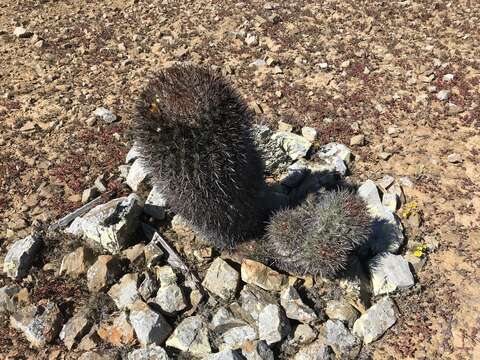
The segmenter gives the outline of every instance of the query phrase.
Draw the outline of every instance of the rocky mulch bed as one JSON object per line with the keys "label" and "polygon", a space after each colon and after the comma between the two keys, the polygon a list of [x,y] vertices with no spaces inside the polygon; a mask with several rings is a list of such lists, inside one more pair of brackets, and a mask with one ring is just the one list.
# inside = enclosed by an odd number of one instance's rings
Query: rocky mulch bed
{"label": "rocky mulch bed", "polygon": [[[171,213],[160,189],[149,187],[147,175],[133,147],[120,171],[129,190],[115,199],[99,178],[82,196],[84,206],[57,222],[13,243],[3,261],[3,273],[0,279],[0,315],[3,342],[10,343],[12,351],[6,357],[21,358],[21,349],[30,346],[53,359],[186,359],[351,359],[368,356],[369,344],[383,336],[401,316],[395,303],[396,295],[403,290],[416,286],[414,273],[423,267],[427,250],[433,250],[436,244],[420,245],[411,240],[406,246],[401,218],[417,227],[421,219],[414,203],[405,203],[402,186],[412,186],[408,178],[396,179],[387,175],[377,182],[366,180],[357,189],[375,219],[373,236],[352,261],[351,266],[336,280],[282,273],[255,260],[254,255],[244,257],[234,253],[217,253],[177,215]],[[276,133],[265,126],[255,126],[256,140],[263,153],[271,184],[280,197],[290,195],[313,176],[325,187],[333,187],[353,169],[355,157],[347,146],[337,143],[319,146],[314,128],[305,127],[295,134],[289,124],[281,123]],[[109,116],[104,109],[99,109],[99,116]],[[356,137],[352,143],[365,141]]]}

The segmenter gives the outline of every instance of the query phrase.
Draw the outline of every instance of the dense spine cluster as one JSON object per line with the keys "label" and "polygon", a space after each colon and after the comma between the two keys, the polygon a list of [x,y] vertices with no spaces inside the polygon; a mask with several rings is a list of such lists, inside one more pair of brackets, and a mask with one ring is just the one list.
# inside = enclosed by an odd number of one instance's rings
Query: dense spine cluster
{"label": "dense spine cluster", "polygon": [[171,208],[175,213],[179,214],[214,245],[220,248],[230,248],[243,239],[257,234],[262,230],[266,216],[266,210],[260,199],[265,190],[263,164],[253,142],[251,131],[251,115],[235,90],[217,73],[207,68],[183,64],[163,70],[152,79],[141,94],[136,106],[136,113],[132,130],[142,161],[152,177],[154,184],[161,186]]}
{"label": "dense spine cluster", "polygon": [[302,275],[307,274],[331,276],[346,268],[352,253],[368,240],[371,230],[371,220],[363,200],[349,190],[338,190],[313,195],[297,207],[278,211],[270,220],[265,237],[260,245],[260,253],[262,257],[280,269]]}

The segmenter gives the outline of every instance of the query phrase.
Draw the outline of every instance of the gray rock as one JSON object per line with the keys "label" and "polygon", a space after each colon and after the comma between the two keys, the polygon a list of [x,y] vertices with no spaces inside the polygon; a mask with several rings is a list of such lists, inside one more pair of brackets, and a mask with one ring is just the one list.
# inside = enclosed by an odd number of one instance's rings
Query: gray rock
{"label": "gray rock", "polygon": [[216,258],[212,263],[207,271],[202,284],[207,289],[224,300],[228,300],[234,297],[238,287],[240,279],[240,277],[237,271],[221,258]]}
{"label": "gray rock", "polygon": [[131,167],[130,165],[119,165],[118,168],[120,175],[121,178],[126,179],[130,171]]}
{"label": "gray rock", "polygon": [[376,254],[388,251],[394,253],[398,251],[404,242],[403,228],[398,218],[390,209],[383,205],[377,188],[374,182],[370,180],[366,180],[359,188],[358,191],[359,196],[366,202],[370,215],[375,218],[373,226],[373,237],[369,244],[372,251]]}
{"label": "gray rock", "polygon": [[0,314],[7,312],[15,312],[17,303],[16,305],[15,295],[19,294],[20,288],[20,287],[13,285],[11,286],[4,286],[0,288]]}
{"label": "gray rock", "polygon": [[161,314],[151,308],[141,300],[137,300],[130,308],[130,312],[129,319],[131,324],[140,343],[144,347],[151,344],[161,345],[170,334],[172,330],[172,328],[167,322]]}
{"label": "gray rock", "polygon": [[39,348],[45,347],[47,343],[51,343],[57,338],[62,326],[62,316],[60,311],[56,305],[51,302],[47,302],[46,304],[37,306],[31,305],[23,308],[14,314],[10,316],[10,326],[23,333],[27,339],[34,347]]}
{"label": "gray rock", "polygon": [[325,312],[328,317],[333,320],[340,320],[344,322],[347,326],[351,328],[356,320],[357,320],[359,316],[359,312],[351,305],[345,301],[332,300],[327,302]]}
{"label": "gray rock", "polygon": [[269,291],[281,291],[287,284],[288,279],[286,275],[281,274],[265,265],[259,262],[247,259],[243,259],[241,266],[241,277],[244,282],[255,285]]}
{"label": "gray rock", "polygon": [[454,164],[463,162],[463,160],[460,154],[456,153],[452,153],[447,156],[447,159],[449,163],[454,163]]}
{"label": "gray rock", "polygon": [[60,275],[64,274],[76,278],[87,273],[88,268],[95,262],[95,257],[93,252],[91,249],[81,246],[74,251],[64,256],[60,268]]}
{"label": "gray rock", "polygon": [[171,266],[165,265],[167,266],[156,266],[155,269],[156,276],[158,281],[160,282],[161,286],[166,286],[171,284],[175,284],[177,281],[177,276]]}
{"label": "gray rock", "polygon": [[309,127],[303,127],[301,131],[303,137],[309,141],[311,143],[315,141],[317,137],[317,131],[315,128]]}
{"label": "gray rock", "polygon": [[387,189],[394,183],[395,179],[390,175],[384,175],[378,182],[378,183],[383,189]]}
{"label": "gray rock", "polygon": [[109,110],[103,107],[99,107],[94,111],[94,115],[95,117],[100,119],[106,123],[112,123],[116,121],[117,120],[117,116],[115,115]]}
{"label": "gray rock", "polygon": [[261,340],[261,341],[253,341],[246,342],[242,348],[242,355],[248,360],[275,360],[273,352],[269,347],[265,341]]}
{"label": "gray rock", "polygon": [[128,246],[139,223],[139,217],[142,211],[143,204],[141,199],[135,193],[128,196],[112,200],[96,207],[83,216],[75,219],[66,231],[78,236],[83,236],[96,245],[100,245],[104,249],[113,254],[118,253]]}
{"label": "gray rock", "polygon": [[122,274],[122,269],[120,260],[116,257],[108,255],[101,255],[93,265],[88,269],[87,274],[87,286],[91,292],[96,292],[104,290],[111,286]]}
{"label": "gray rock", "polygon": [[108,292],[108,295],[112,298],[116,305],[119,310],[123,310],[128,308],[136,301],[141,298],[137,289],[138,275],[135,273],[130,273],[124,275],[117,284],[113,285]]}
{"label": "gray rock", "polygon": [[82,204],[84,204],[92,200],[99,195],[99,193],[98,189],[94,186],[95,187],[91,187],[84,190],[82,194]]}
{"label": "gray rock", "polygon": [[255,329],[251,326],[246,324],[237,326],[230,324],[230,326],[226,326],[224,331],[220,333],[218,339],[220,343],[219,348],[220,350],[231,349],[238,349],[242,347],[246,342],[251,341],[257,339],[257,333]]}
{"label": "gray rock", "polygon": [[166,345],[183,351],[187,351],[196,356],[203,356],[211,353],[212,352],[208,338],[208,330],[207,326],[200,316],[193,316],[184,319],[177,327],[172,335],[166,340]]}
{"label": "gray rock", "polygon": [[107,188],[104,183],[104,175],[102,174],[103,175],[99,175],[95,180],[94,184],[97,190],[101,193],[103,193],[107,191]]}
{"label": "gray rock", "polygon": [[278,121],[278,131],[281,132],[292,132],[293,128],[294,127],[290,124],[283,121]]}
{"label": "gray rock", "polygon": [[134,144],[127,154],[126,156],[125,163],[128,164],[133,163],[140,155],[140,153],[137,146]]}
{"label": "gray rock", "polygon": [[365,135],[361,134],[360,134],[353,136],[350,140],[350,146],[361,146],[365,145]]}
{"label": "gray rock", "polygon": [[342,144],[338,143],[330,143],[321,147],[316,154],[316,157],[320,159],[330,163],[338,157],[346,164],[349,165],[352,160],[352,154],[350,149],[346,146]]}
{"label": "gray rock", "polygon": [[226,350],[219,352],[220,353],[211,354],[203,358],[202,360],[242,360],[243,358],[238,353],[238,352],[231,350]]}
{"label": "gray rock", "polygon": [[155,219],[159,220],[163,220],[165,217],[167,204],[166,199],[161,192],[159,187],[154,186],[149,195],[145,203],[144,212]]}
{"label": "gray rock", "polygon": [[384,193],[382,199],[382,205],[392,213],[396,211],[398,204],[398,198],[396,194],[391,193],[387,192],[388,193]]}
{"label": "gray rock", "polygon": [[147,267],[152,267],[160,263],[160,261],[165,255],[164,251],[162,249],[159,245],[152,241],[151,242],[147,244],[144,248],[144,254]]}
{"label": "gray rock", "polygon": [[396,307],[393,301],[389,297],[385,297],[367,310],[355,323],[353,329],[354,334],[362,338],[365,344],[368,344],[380,338],[390,327],[394,325],[397,319],[396,314]]}
{"label": "gray rock", "polygon": [[256,35],[248,33],[245,39],[245,43],[250,46],[254,46],[258,45],[258,39]]}
{"label": "gray rock", "polygon": [[344,359],[355,359],[358,355],[360,351],[361,347],[361,341],[356,337],[350,333],[350,332],[341,321],[337,320],[328,320],[324,325],[322,331],[325,340],[325,344],[331,347],[336,354],[337,358]]}
{"label": "gray rock", "polygon": [[295,354],[294,360],[326,360],[345,359],[342,357],[336,357],[333,351],[330,346],[325,343],[325,339],[322,338],[317,340],[309,345],[301,349]]}
{"label": "gray rock", "polygon": [[174,314],[181,311],[185,309],[187,305],[185,299],[182,289],[176,284],[169,284],[171,285],[162,286],[158,291],[155,299],[155,303],[158,304],[163,311],[169,314]]}
{"label": "gray rock", "polygon": [[450,95],[450,91],[448,90],[440,90],[437,94],[436,96],[438,100],[443,101],[449,100],[448,99]]}
{"label": "gray rock", "polygon": [[13,34],[18,38],[28,38],[34,35],[33,34],[33,33],[20,26],[15,28]]}
{"label": "gray rock", "polygon": [[261,67],[265,67],[267,64],[265,60],[261,59],[257,59],[255,60],[249,64],[249,67],[259,68]]}
{"label": "gray rock", "polygon": [[217,331],[222,331],[221,327],[222,328],[226,328],[230,326],[235,326],[244,325],[247,323],[235,317],[230,310],[222,306],[215,313],[212,318],[211,323],[212,327],[214,331],[219,330]]}
{"label": "gray rock", "polygon": [[138,288],[138,292],[143,299],[144,301],[148,301],[157,291],[158,289],[158,285],[157,280],[153,277],[151,276],[149,272],[144,272],[143,275],[143,279],[140,284]]}
{"label": "gray rock", "polygon": [[272,295],[268,292],[262,289],[252,285],[247,284],[243,288],[240,293],[240,299],[241,307],[254,321],[258,321],[259,315],[262,310],[268,305],[272,304],[276,304],[276,301]]}
{"label": "gray rock", "polygon": [[265,306],[259,315],[258,320],[259,338],[266,341],[269,345],[280,341],[285,338],[288,334],[290,330],[290,326],[288,321],[283,311],[280,306],[273,304]]}
{"label": "gray rock", "polygon": [[131,166],[128,174],[126,180],[127,185],[134,191],[138,191],[141,185],[145,183],[149,176],[148,172],[140,159],[136,159]]}
{"label": "gray rock", "polygon": [[278,142],[283,149],[293,161],[306,156],[312,144],[305,138],[299,135],[289,132],[284,132],[280,131],[275,133],[272,137],[272,139]]}
{"label": "gray rock", "polygon": [[294,343],[302,345],[304,344],[308,344],[312,342],[316,339],[317,335],[315,331],[308,325],[304,324],[299,324],[296,328],[294,332],[294,336],[293,339]]}
{"label": "gray rock", "polygon": [[142,349],[138,349],[134,350],[127,355],[127,360],[168,360],[170,359],[166,352],[162,347],[155,345],[151,345]]}
{"label": "gray rock", "polygon": [[21,279],[26,276],[31,266],[34,257],[40,249],[42,242],[39,236],[33,234],[23,239],[15,241],[9,249],[5,257],[3,265],[3,270],[6,274],[8,276],[13,279]]}
{"label": "gray rock", "polygon": [[267,126],[261,125],[253,125],[253,134],[255,143],[260,152],[265,164],[265,170],[271,174],[277,174],[285,171],[292,162],[290,158],[282,148],[278,140],[272,139],[273,133]]}
{"label": "gray rock", "polygon": [[291,319],[297,320],[303,323],[309,323],[317,318],[316,314],[311,308],[304,304],[297,290],[293,286],[289,286],[289,287],[282,291],[280,298],[281,305],[285,310],[286,316]]}
{"label": "gray rock", "polygon": [[87,319],[87,314],[80,312],[69,319],[67,323],[63,327],[60,333],[59,337],[64,343],[68,350],[71,350],[73,346],[81,340],[88,332],[92,326],[91,322]]}
{"label": "gray rock", "polygon": [[372,259],[369,265],[371,273],[371,278],[374,295],[387,294],[396,290],[410,287],[414,285],[414,279],[409,267],[408,262],[400,255],[395,255],[387,253],[385,254],[379,254]]}

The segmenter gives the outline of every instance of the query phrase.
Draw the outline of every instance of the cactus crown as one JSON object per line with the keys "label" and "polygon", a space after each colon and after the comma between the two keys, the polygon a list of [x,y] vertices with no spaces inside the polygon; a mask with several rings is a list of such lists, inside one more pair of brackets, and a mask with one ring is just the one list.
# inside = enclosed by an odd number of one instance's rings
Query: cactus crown
{"label": "cactus crown", "polygon": [[301,274],[310,274],[326,276],[331,276],[346,268],[350,256],[355,249],[368,240],[371,229],[371,221],[363,200],[353,193],[347,190],[338,190],[310,196],[305,202],[294,208],[281,210],[272,217],[267,227],[267,232],[265,238],[261,243],[261,250],[263,257],[270,261],[276,266],[284,270]]}
{"label": "cactus crown", "polygon": [[189,65],[182,65],[166,69],[157,74],[148,84],[137,102],[133,134],[144,164],[151,173],[154,182],[162,187],[173,211],[181,215],[218,247],[232,247],[236,241],[258,231],[265,216],[257,198],[264,188],[262,161],[253,143],[251,131],[251,114],[238,94],[225,79],[208,68]]}

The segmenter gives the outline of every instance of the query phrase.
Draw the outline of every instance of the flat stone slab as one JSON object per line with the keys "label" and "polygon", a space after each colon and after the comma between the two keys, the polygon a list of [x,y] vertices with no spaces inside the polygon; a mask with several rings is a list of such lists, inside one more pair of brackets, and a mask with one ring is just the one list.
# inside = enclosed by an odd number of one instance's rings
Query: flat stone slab
{"label": "flat stone slab", "polygon": [[389,293],[401,289],[408,288],[414,285],[415,281],[409,267],[408,261],[403,258],[403,256],[384,253],[385,254],[380,254],[371,259],[369,265],[371,274],[371,278],[374,295],[380,295]]}
{"label": "flat stone slab", "polygon": [[127,197],[118,198],[97,206],[81,217],[76,218],[67,229],[68,232],[78,236],[82,236],[91,241],[95,245],[99,245],[104,249],[112,254],[116,254],[130,245],[133,236],[139,224],[139,217],[142,212],[143,206],[143,202],[136,194],[132,193]]}
{"label": "flat stone slab", "polygon": [[247,259],[243,259],[241,266],[241,277],[244,282],[255,285],[263,289],[270,291],[280,291],[286,286],[287,282],[287,276],[279,273],[276,271],[261,263]]}
{"label": "flat stone slab", "polygon": [[193,316],[184,319],[176,328],[173,333],[166,342],[166,345],[184,351],[188,352],[196,356],[202,356],[210,354],[212,350],[211,349],[208,337],[208,330],[207,325],[200,316]]}
{"label": "flat stone slab", "polygon": [[371,307],[355,322],[353,329],[353,333],[363,339],[364,344],[368,344],[380,338],[390,327],[394,325],[397,320],[396,311],[396,306],[391,298],[385,297]]}
{"label": "flat stone slab", "polygon": [[240,276],[237,271],[221,258],[216,258],[212,263],[207,271],[202,284],[208,290],[224,300],[228,300],[234,297],[238,287],[240,279]]}

